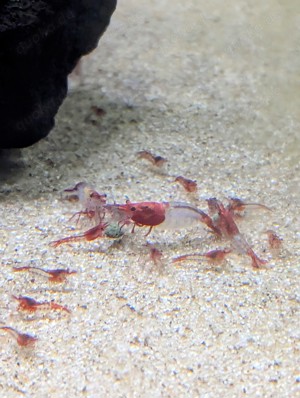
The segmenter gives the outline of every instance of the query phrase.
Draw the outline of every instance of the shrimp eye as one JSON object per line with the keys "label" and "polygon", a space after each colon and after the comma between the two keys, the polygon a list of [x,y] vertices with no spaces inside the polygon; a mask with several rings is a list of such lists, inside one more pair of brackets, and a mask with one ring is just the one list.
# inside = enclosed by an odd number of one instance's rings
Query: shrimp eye
{"label": "shrimp eye", "polygon": [[135,207],[130,207],[132,208],[129,210],[134,211],[137,209]]}

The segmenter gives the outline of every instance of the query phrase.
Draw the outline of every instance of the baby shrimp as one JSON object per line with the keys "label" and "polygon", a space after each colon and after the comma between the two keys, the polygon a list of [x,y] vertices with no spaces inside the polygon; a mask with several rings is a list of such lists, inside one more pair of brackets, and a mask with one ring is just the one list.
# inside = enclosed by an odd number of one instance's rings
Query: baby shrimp
{"label": "baby shrimp", "polygon": [[278,252],[279,250],[282,246],[283,239],[276,234],[273,230],[267,230],[266,233],[268,237],[268,242],[269,248],[275,252]]}
{"label": "baby shrimp", "polygon": [[145,150],[141,151],[140,150],[137,154],[138,158],[146,159],[147,160],[155,166],[158,167],[162,167],[167,161],[167,159],[163,158],[164,157],[154,155],[150,152]]}
{"label": "baby shrimp", "polygon": [[79,216],[78,217],[77,223],[83,214],[84,215],[91,219],[95,218],[98,223],[104,216],[103,204],[105,206],[107,195],[105,194],[101,194],[96,191],[85,182],[79,182],[72,188],[65,189],[64,192],[70,193],[71,198],[75,197],[79,200],[83,207],[83,210],[76,213],[71,217]]}
{"label": "baby shrimp", "polygon": [[153,262],[155,266],[161,265],[162,263],[162,259],[163,255],[162,251],[161,251],[151,244],[146,244],[149,246],[150,250],[150,258]]}
{"label": "baby shrimp", "polygon": [[224,237],[231,240],[233,248],[241,253],[246,254],[251,258],[253,267],[258,268],[262,265],[268,262],[259,258],[254,252],[246,240],[241,234],[233,218],[232,212],[227,207],[226,209],[221,202],[215,198],[211,198],[207,201],[211,213],[214,213],[213,220],[214,218],[214,223],[218,229]]}
{"label": "baby shrimp", "polygon": [[269,247],[272,249],[279,249],[282,245],[282,243],[283,239],[278,236],[273,230],[267,230],[266,233],[268,237],[268,239]]}
{"label": "baby shrimp", "polygon": [[18,332],[17,330],[11,327],[7,326],[2,326],[0,329],[5,331],[7,332],[15,338],[19,346],[33,346],[36,342],[38,339],[35,337],[29,334],[23,333]]}
{"label": "baby shrimp", "polygon": [[12,297],[19,302],[19,310],[23,310],[31,312],[35,312],[39,309],[46,309],[48,308],[52,310],[58,310],[65,311],[69,313],[71,313],[71,311],[66,307],[60,305],[54,302],[39,302],[32,298],[25,296],[20,296],[18,297],[13,295]]}
{"label": "baby shrimp", "polygon": [[100,107],[95,105],[92,105],[90,109],[91,109],[91,110],[96,116],[101,117],[105,115],[106,113],[106,111]]}
{"label": "baby shrimp", "polygon": [[104,237],[104,234],[106,227],[110,224],[106,223],[100,223],[100,224],[92,228],[80,235],[71,236],[67,237],[51,242],[50,241],[50,246],[55,247],[57,247],[65,243],[75,242],[84,240],[89,241],[95,240],[95,239]]}
{"label": "baby shrimp", "polygon": [[240,212],[244,210],[248,206],[260,207],[261,208],[269,211],[273,211],[270,208],[262,204],[258,203],[247,203],[240,199],[235,197],[231,197],[227,200],[229,201],[228,208],[230,211],[235,212]]}
{"label": "baby shrimp", "polygon": [[224,249],[219,249],[208,251],[209,252],[203,254],[199,253],[193,253],[180,256],[173,259],[172,262],[174,263],[187,260],[187,259],[195,257],[204,257],[208,259],[210,261],[214,263],[219,263],[223,262],[224,259],[227,254],[231,253],[231,249],[226,248]]}
{"label": "baby shrimp", "polygon": [[259,268],[267,263],[267,261],[259,258],[250,246],[244,237],[239,233],[240,234],[235,235],[232,240],[232,246],[239,252],[247,255],[251,258],[252,262],[252,267],[255,268]]}
{"label": "baby shrimp", "polygon": [[177,176],[179,177],[176,177],[175,182],[177,182],[181,184],[187,192],[196,192],[197,190],[197,183],[195,180],[191,180],[181,176]]}
{"label": "baby shrimp", "polygon": [[49,281],[54,283],[55,282],[60,283],[65,281],[67,277],[68,276],[77,273],[77,271],[73,271],[68,269],[56,269],[52,270],[48,269],[43,269],[38,267],[30,266],[25,266],[21,267],[13,267],[13,271],[15,272],[30,271],[35,271],[43,273],[48,275],[48,279]]}
{"label": "baby shrimp", "polygon": [[224,206],[220,201],[215,198],[211,198],[207,200],[210,213],[213,214],[213,222],[216,227],[220,232],[221,235],[227,238],[231,238],[236,235],[239,234],[239,230],[234,220],[230,211],[226,208]]}

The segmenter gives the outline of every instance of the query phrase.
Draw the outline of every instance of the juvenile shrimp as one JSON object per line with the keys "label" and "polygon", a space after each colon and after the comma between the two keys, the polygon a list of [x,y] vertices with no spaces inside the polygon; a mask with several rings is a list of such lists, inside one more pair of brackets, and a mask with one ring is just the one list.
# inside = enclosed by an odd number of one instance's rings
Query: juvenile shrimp
{"label": "juvenile shrimp", "polygon": [[23,333],[18,332],[17,330],[11,327],[7,326],[2,326],[0,329],[5,331],[9,333],[10,335],[14,337],[16,341],[19,346],[33,346],[37,341],[39,339],[29,334]]}
{"label": "juvenile shrimp", "polygon": [[19,310],[22,310],[31,312],[35,312],[39,309],[44,309],[59,310],[71,313],[71,312],[67,307],[63,306],[51,301],[52,302],[39,302],[32,298],[25,296],[19,296],[19,297],[12,295],[13,298],[19,302]]}
{"label": "juvenile shrimp", "polygon": [[101,194],[96,191],[85,182],[79,182],[72,188],[65,189],[64,192],[67,192],[71,198],[77,198],[82,205],[83,209],[73,215],[71,219],[78,215],[77,223],[82,215],[83,215],[91,219],[94,218],[98,223],[102,220],[104,216],[104,211],[103,207],[106,203],[107,194]]}
{"label": "juvenile shrimp", "polygon": [[54,283],[55,282],[59,283],[64,282],[69,275],[72,275],[77,273],[77,271],[73,271],[68,269],[56,269],[52,270],[48,269],[43,269],[38,267],[30,266],[25,266],[21,267],[13,267],[13,271],[15,272],[30,271],[34,271],[41,272],[42,274],[46,274],[48,275],[48,279],[49,281]]}
{"label": "juvenile shrimp", "polygon": [[233,248],[239,252],[247,255],[251,257],[253,267],[258,268],[262,265],[266,264],[267,261],[259,258],[254,252],[246,240],[241,234],[233,218],[231,210],[225,207],[220,201],[215,198],[211,198],[207,201],[211,213],[215,213],[213,219],[215,225],[224,237],[231,240]]}
{"label": "juvenile shrimp", "polygon": [[55,241],[50,242],[50,246],[55,247],[55,248],[61,245],[62,244],[73,242],[82,241],[82,240],[91,241],[96,239],[105,237],[104,233],[106,228],[110,224],[106,223],[101,223],[90,229],[82,234],[73,236],[66,237]]}
{"label": "juvenile shrimp", "polygon": [[208,251],[209,252],[203,254],[201,253],[194,253],[183,255],[180,256],[173,259],[172,262],[174,263],[187,260],[187,259],[195,257],[204,257],[208,259],[210,261],[216,263],[221,263],[224,259],[227,254],[231,253],[231,249],[226,248],[224,249],[219,249]]}
{"label": "juvenile shrimp", "polygon": [[138,158],[146,159],[147,160],[157,167],[162,167],[167,161],[167,159],[160,156],[153,155],[151,152],[144,150],[143,151],[139,151],[137,154]]}
{"label": "juvenile shrimp", "polygon": [[244,210],[248,206],[260,207],[261,208],[269,211],[273,211],[270,208],[262,204],[258,203],[247,203],[240,199],[235,197],[231,197],[227,200],[229,201],[228,208],[230,211],[235,212],[240,212]]}
{"label": "juvenile shrimp", "polygon": [[273,230],[267,230],[266,233],[268,237],[268,242],[270,249],[274,249],[272,250],[277,251],[281,248],[282,245],[283,239],[276,234]]}
{"label": "juvenile shrimp", "polygon": [[158,249],[154,246],[149,244],[148,245],[150,248],[150,258],[153,262],[155,266],[161,265],[162,261],[162,259],[163,253]]}
{"label": "juvenile shrimp", "polygon": [[95,105],[92,105],[90,109],[91,109],[91,110],[96,116],[101,117],[105,115],[106,113],[106,111],[100,107]]}
{"label": "juvenile shrimp", "polygon": [[207,200],[210,213],[213,214],[213,223],[218,230],[219,230],[221,235],[227,238],[231,238],[236,235],[239,234],[239,230],[235,222],[229,209],[225,208],[221,202],[215,198],[211,198]]}
{"label": "juvenile shrimp", "polygon": [[197,182],[194,180],[188,179],[184,177],[180,176],[178,176],[177,178],[176,176],[175,182],[177,182],[181,184],[187,192],[196,192],[197,190]]}
{"label": "juvenile shrimp", "polygon": [[261,268],[261,266],[266,264],[267,262],[266,260],[259,258],[250,246],[244,237],[239,233],[232,238],[232,246],[240,253],[248,255],[251,259],[253,268]]}
{"label": "juvenile shrimp", "polygon": [[72,200],[74,199],[79,200],[82,205],[85,206],[87,205],[91,196],[95,195],[96,198],[97,196],[101,199],[105,200],[106,196],[105,194],[100,194],[85,182],[79,182],[73,187],[64,189],[64,192],[67,192],[67,199]]}

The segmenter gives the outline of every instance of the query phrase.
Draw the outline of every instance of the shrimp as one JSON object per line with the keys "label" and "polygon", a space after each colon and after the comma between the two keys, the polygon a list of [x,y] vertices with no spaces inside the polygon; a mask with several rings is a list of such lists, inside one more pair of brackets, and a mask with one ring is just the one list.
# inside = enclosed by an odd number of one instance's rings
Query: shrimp
{"label": "shrimp", "polygon": [[281,249],[283,241],[283,239],[276,234],[273,230],[267,230],[266,233],[268,237],[268,242],[269,248],[275,252],[276,254]]}
{"label": "shrimp", "polygon": [[272,211],[270,208],[262,204],[258,203],[247,203],[240,199],[235,197],[231,197],[227,200],[229,201],[228,208],[228,209],[234,213],[235,212],[240,212],[244,210],[246,206],[250,206],[259,207],[266,210],[271,211]]}
{"label": "shrimp", "polygon": [[221,202],[215,198],[211,198],[207,200],[209,208],[211,213],[214,213],[213,217],[214,223],[216,227],[224,237],[231,240],[233,248],[239,252],[243,254],[247,254],[251,258],[253,267],[258,268],[262,265],[266,264],[267,261],[259,258],[254,252],[246,240],[242,235],[239,230],[233,218],[232,212],[229,208],[225,208]]}
{"label": "shrimp", "polygon": [[132,203],[128,201],[125,205],[109,205],[111,210],[121,223],[125,224],[133,223],[134,225],[132,232],[134,231],[135,226],[143,227],[144,226],[150,226],[147,236],[155,226],[161,229],[177,229],[186,228],[198,223],[201,222],[207,225],[211,230],[217,234],[219,234],[218,229],[214,226],[211,218],[201,210],[187,203],[175,202],[148,202]]}
{"label": "shrimp", "polygon": [[19,296],[19,297],[12,295],[13,298],[19,302],[19,310],[23,310],[31,312],[35,312],[39,309],[44,309],[48,308],[54,310],[59,310],[71,313],[71,312],[68,308],[58,304],[52,301],[50,302],[39,302],[32,298],[25,296]]}
{"label": "shrimp", "polygon": [[213,216],[213,223],[218,230],[219,230],[221,235],[227,238],[231,238],[236,235],[239,234],[239,230],[230,212],[220,201],[215,198],[211,198],[207,200],[209,209]]}
{"label": "shrimp", "polygon": [[0,329],[5,331],[7,332],[15,338],[19,346],[33,346],[36,342],[38,339],[35,337],[29,334],[23,333],[18,332],[17,330],[11,327],[7,326],[2,326]]}
{"label": "shrimp", "polygon": [[195,257],[204,257],[208,259],[210,261],[216,263],[220,263],[224,260],[225,256],[229,253],[231,253],[231,249],[226,248],[224,249],[220,249],[212,250],[208,252],[203,254],[199,253],[194,253],[183,255],[180,256],[173,259],[172,262],[174,263],[187,260],[187,259]]}
{"label": "shrimp", "polygon": [[79,182],[72,188],[65,189],[64,192],[71,193],[70,198],[74,197],[78,199],[83,206],[83,210],[80,211],[74,214],[72,217],[78,216],[78,221],[82,215],[86,216],[91,219],[95,219],[97,223],[102,220],[104,216],[104,212],[103,207],[106,203],[107,194],[101,194],[96,191],[85,182]]}
{"label": "shrimp", "polygon": [[90,109],[91,109],[91,110],[96,116],[101,117],[105,115],[106,113],[106,111],[100,107],[95,105],[92,105]]}
{"label": "shrimp", "polygon": [[150,244],[148,244],[148,245],[150,249],[150,258],[153,262],[155,266],[161,265],[162,263],[162,259],[163,255],[162,251],[161,251],[154,246]]}
{"label": "shrimp", "polygon": [[22,267],[13,267],[13,271],[15,272],[30,271],[30,270],[40,272],[48,275],[48,280],[51,282],[59,282],[57,283],[63,282],[66,280],[67,276],[77,273],[77,271],[73,271],[68,269],[56,269],[52,270],[48,269],[43,269],[38,267],[30,266],[24,266]]}
{"label": "shrimp", "polygon": [[177,182],[181,184],[187,192],[196,192],[197,190],[197,183],[195,180],[191,180],[181,176],[177,176],[179,177],[176,177],[175,182]]}
{"label": "shrimp", "polygon": [[283,239],[278,236],[275,232],[270,229],[269,228],[266,232],[267,236],[268,234],[268,239],[269,247],[272,249],[279,249],[281,248]]}
{"label": "shrimp", "polygon": [[151,152],[144,150],[139,152],[138,151],[137,156],[140,158],[145,159],[152,163],[153,165],[157,167],[162,167],[166,162],[167,164],[167,159],[163,158],[164,157],[153,155]]}
{"label": "shrimp", "polygon": [[232,246],[240,253],[248,255],[251,259],[253,268],[259,268],[267,263],[267,261],[263,259],[259,258],[250,246],[244,237],[239,233],[239,234],[235,235],[232,240]]}
{"label": "shrimp", "polygon": [[153,227],[158,225],[162,223],[165,219],[166,208],[168,207],[168,202],[147,202],[133,203],[128,201],[123,205],[110,205],[114,212],[114,216],[116,217],[116,212],[120,223],[124,225],[132,223],[134,224],[132,231],[133,233],[136,226],[141,227],[146,226],[150,227],[148,232],[146,236],[150,233]]}

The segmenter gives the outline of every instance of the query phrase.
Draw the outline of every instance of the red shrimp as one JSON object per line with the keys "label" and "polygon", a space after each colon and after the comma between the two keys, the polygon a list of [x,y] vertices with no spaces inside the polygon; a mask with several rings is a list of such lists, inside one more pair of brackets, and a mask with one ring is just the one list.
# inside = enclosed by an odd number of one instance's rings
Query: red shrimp
{"label": "red shrimp", "polygon": [[270,208],[262,204],[258,203],[247,203],[240,199],[235,197],[231,197],[227,200],[229,201],[228,208],[230,211],[235,212],[240,212],[244,210],[248,206],[260,207],[261,208],[269,211],[273,211]]}
{"label": "red shrimp", "polygon": [[30,271],[36,271],[48,275],[48,280],[53,283],[56,282],[58,283],[63,282],[66,280],[67,276],[72,275],[77,273],[77,271],[75,271],[67,269],[52,269],[54,270],[48,269],[43,269],[39,267],[29,266],[24,266],[22,267],[13,267],[13,271],[15,272]]}
{"label": "red shrimp", "polygon": [[195,257],[204,257],[208,259],[210,261],[216,263],[221,263],[224,259],[227,254],[231,253],[231,249],[226,248],[224,249],[220,249],[212,250],[208,252],[203,254],[199,253],[194,253],[183,255],[180,256],[173,259],[172,262],[174,263],[187,260],[187,259]]}
{"label": "red shrimp", "polygon": [[148,245],[150,249],[150,258],[153,262],[155,266],[161,265],[162,263],[162,259],[163,255],[162,251],[161,251],[154,246],[150,244],[148,244]]}
{"label": "red shrimp", "polygon": [[268,237],[268,242],[270,249],[272,249],[275,251],[280,251],[278,250],[282,247],[283,239],[276,234],[273,230],[267,230],[266,233]]}
{"label": "red shrimp", "polygon": [[19,332],[15,329],[11,327],[7,326],[2,326],[0,329],[5,331],[9,333],[10,335],[14,337],[17,342],[18,345],[21,346],[33,346],[36,342],[38,339],[35,337],[29,334],[25,333],[21,333]]}
{"label": "red shrimp", "polygon": [[92,228],[80,235],[71,236],[67,237],[51,242],[50,241],[50,246],[55,247],[57,247],[65,243],[75,242],[84,240],[89,241],[95,240],[95,239],[104,237],[105,235],[104,234],[105,230],[108,225],[108,223],[100,223],[100,224]]}
{"label": "red shrimp", "polygon": [[211,198],[207,201],[211,213],[214,213],[213,220],[214,218],[214,223],[218,229],[224,237],[231,240],[233,248],[239,252],[247,255],[251,257],[253,267],[258,268],[262,265],[266,264],[267,261],[259,258],[254,252],[246,240],[242,235],[239,230],[233,218],[232,212],[229,208],[225,208],[221,202],[215,198]]}
{"label": "red shrimp", "polygon": [[78,221],[82,215],[86,216],[91,219],[95,219],[97,223],[103,219],[104,215],[104,211],[103,207],[106,203],[107,194],[101,194],[96,191],[85,182],[81,182],[76,184],[73,188],[66,189],[63,191],[69,193],[71,198],[74,197],[78,199],[83,206],[83,210],[80,211],[74,214],[72,217],[78,216]]}
{"label": "red shrimp", "polygon": [[181,184],[187,192],[196,192],[197,190],[197,182],[194,180],[188,179],[182,176],[178,176],[177,178],[176,176],[175,182],[177,182]]}
{"label": "red shrimp", "polygon": [[[125,204],[103,204],[104,217],[110,217],[110,222],[117,223],[122,227],[126,225],[133,224],[132,232],[134,232],[135,226],[142,227],[150,227],[146,236],[152,231],[153,227],[159,227],[163,229],[173,229],[186,228],[192,225],[200,222],[206,224],[215,234],[220,235],[220,231],[214,224],[212,219],[203,211],[191,205],[184,203],[154,202],[135,202],[133,203],[128,200]],[[100,223],[84,233],[80,235],[67,237],[50,243],[51,246],[56,247],[64,243],[85,240],[89,241],[106,236],[106,229],[111,223],[99,221]]]}
{"label": "red shrimp", "polygon": [[158,155],[153,155],[151,152],[144,150],[137,153],[138,158],[146,159],[147,160],[157,167],[162,167],[166,162],[167,164],[167,159],[162,157]]}
{"label": "red shrimp", "polygon": [[58,304],[52,301],[48,302],[39,302],[32,298],[25,296],[20,296],[18,297],[13,295],[12,297],[19,302],[19,310],[23,310],[31,312],[35,312],[39,309],[48,309],[65,311],[66,312],[71,313],[71,312],[68,308]]}

